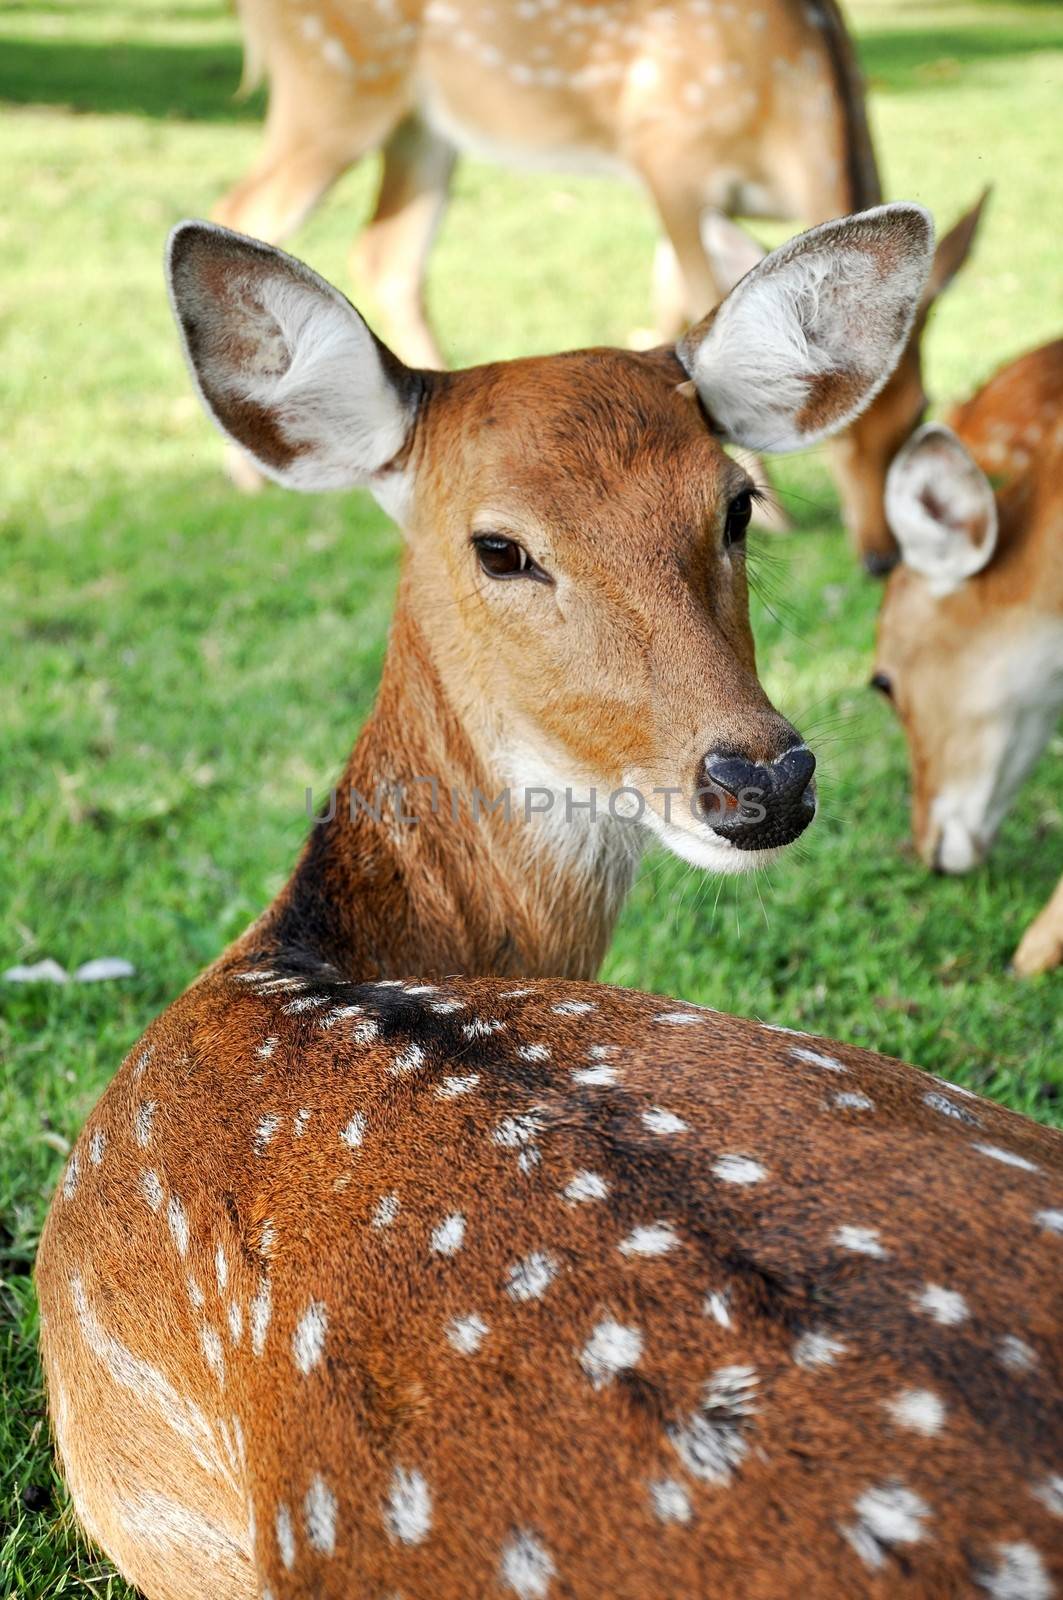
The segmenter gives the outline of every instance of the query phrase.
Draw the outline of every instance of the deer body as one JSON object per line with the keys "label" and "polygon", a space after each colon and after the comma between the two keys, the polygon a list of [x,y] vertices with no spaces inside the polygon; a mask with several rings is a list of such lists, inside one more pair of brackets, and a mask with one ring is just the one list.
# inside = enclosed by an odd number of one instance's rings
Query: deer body
{"label": "deer body", "polygon": [[[899,1063],[705,1010],[589,983],[630,870],[629,818],[455,817],[421,792],[417,827],[336,804],[274,906],[148,1030],[90,1116],[53,1202],[38,1258],[43,1350],[56,1440],[81,1523],[150,1600],[384,1596],[572,1600],[897,1593],[1046,1600],[1063,1584],[1060,1343],[1063,1140]],[[929,227],[911,208],[888,208],[812,233],[772,256],[673,351],[593,352],[438,377],[404,371],[332,289],[277,252],[199,224],[177,230],[170,258],[174,301],[196,380],[211,414],[260,465],[297,487],[367,481],[401,519],[409,545],[383,690],[347,773],[357,788],[437,773],[490,794],[565,785],[654,792],[642,824],[687,858],[726,870],[768,859],[811,821],[810,758],[756,681],[740,537],[748,516],[747,480],[716,438],[761,448],[842,425],[898,358],[930,260]],[[716,791],[670,816],[660,792],[716,784]]]}
{"label": "deer body", "polygon": [[[915,436],[890,473],[890,510],[904,558],[887,591],[880,620],[875,682],[894,699],[911,745],[913,776],[912,827],[922,859],[942,871],[963,873],[982,862],[1019,788],[1056,727],[1063,702],[1063,341],[1056,340],[1009,363],[949,417],[953,432],[933,427]],[[1063,892],[1057,891],[1025,936],[1015,956],[1017,969],[1029,975],[1063,961]]]}

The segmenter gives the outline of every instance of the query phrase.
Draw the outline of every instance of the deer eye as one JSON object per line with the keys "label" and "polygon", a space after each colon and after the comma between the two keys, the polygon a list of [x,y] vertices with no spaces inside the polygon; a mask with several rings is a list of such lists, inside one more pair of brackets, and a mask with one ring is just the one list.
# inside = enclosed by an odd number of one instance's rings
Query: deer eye
{"label": "deer eye", "polygon": [[876,671],[869,681],[869,686],[882,694],[886,699],[893,700],[893,687],[891,679],[885,673]]}
{"label": "deer eye", "polygon": [[471,537],[481,569],[487,575],[495,579],[530,578],[542,582],[550,582],[548,575],[533,559],[524,547],[516,541],[501,535],[483,534]]}
{"label": "deer eye", "polygon": [[753,496],[751,491],[745,490],[734,497],[729,504],[724,523],[723,542],[725,548],[729,549],[744,542],[751,518],[753,505]]}

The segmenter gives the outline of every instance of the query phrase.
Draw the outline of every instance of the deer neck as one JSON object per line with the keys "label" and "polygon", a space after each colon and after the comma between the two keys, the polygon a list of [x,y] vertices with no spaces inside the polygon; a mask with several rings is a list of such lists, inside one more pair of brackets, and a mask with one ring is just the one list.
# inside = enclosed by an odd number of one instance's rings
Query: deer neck
{"label": "deer neck", "polygon": [[[457,709],[401,592],[378,697],[338,785],[314,825],[292,877],[273,905],[239,942],[232,955],[275,954],[279,948],[331,966],[349,980],[457,974],[593,977],[600,965],[638,857],[638,830],[632,823],[567,807],[561,792],[543,814],[549,774],[522,765],[507,737],[470,728]],[[525,786],[539,785],[532,800]]]}

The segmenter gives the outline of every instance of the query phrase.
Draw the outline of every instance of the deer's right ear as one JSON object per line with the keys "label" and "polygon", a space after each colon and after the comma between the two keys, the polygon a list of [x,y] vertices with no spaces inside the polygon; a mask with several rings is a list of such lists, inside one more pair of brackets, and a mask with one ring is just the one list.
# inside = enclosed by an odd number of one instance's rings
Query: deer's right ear
{"label": "deer's right ear", "polygon": [[167,283],[188,363],[206,410],[222,431],[248,454],[264,473],[287,487],[311,491],[369,484],[400,453],[413,427],[419,390],[417,380],[377,339],[348,301],[323,279],[286,253],[213,224],[185,221],[171,232],[167,252]]}
{"label": "deer's right ear", "polygon": [[988,564],[996,547],[998,524],[996,504],[990,483],[957,436],[945,426],[931,422],[916,431],[894,459],[887,475],[885,502],[887,520],[899,544],[905,565],[927,578],[932,593],[939,596],[949,593]]}
{"label": "deer's right ear", "polygon": [[905,346],[932,259],[934,229],[928,212],[912,204],[893,204],[824,224],[795,238],[754,266],[715,311],[680,340],[675,350],[712,420],[732,442],[758,451],[783,452],[800,449],[840,429],[860,413],[889,378]]}

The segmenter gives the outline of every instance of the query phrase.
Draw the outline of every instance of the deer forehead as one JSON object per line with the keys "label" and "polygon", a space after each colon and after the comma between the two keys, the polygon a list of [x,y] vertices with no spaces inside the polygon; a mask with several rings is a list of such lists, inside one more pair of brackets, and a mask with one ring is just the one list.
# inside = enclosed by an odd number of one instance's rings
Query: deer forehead
{"label": "deer forehead", "polygon": [[474,516],[487,532],[495,515],[584,544],[606,527],[614,535],[630,529],[644,554],[652,548],[654,533],[703,527],[720,505],[747,485],[747,474],[723,452],[698,404],[684,373],[671,354],[595,350],[545,358],[533,358],[445,375],[438,380],[423,419],[419,456],[419,483],[427,478],[432,496],[461,517]]}

